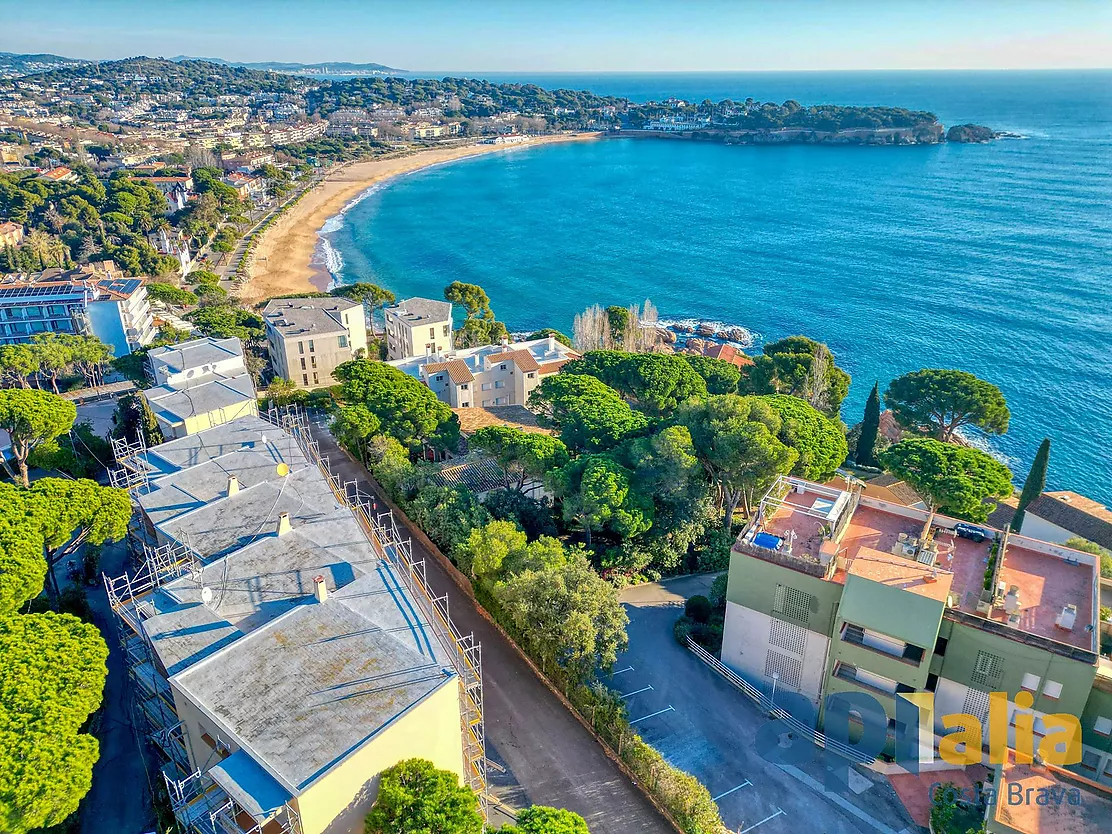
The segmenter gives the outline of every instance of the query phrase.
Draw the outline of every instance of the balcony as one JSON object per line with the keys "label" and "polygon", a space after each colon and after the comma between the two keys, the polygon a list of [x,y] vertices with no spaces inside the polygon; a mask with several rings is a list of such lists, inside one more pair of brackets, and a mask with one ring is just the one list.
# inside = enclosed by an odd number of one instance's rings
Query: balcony
{"label": "balcony", "polygon": [[871,672],[848,663],[838,662],[833,672],[833,677],[853,684],[864,689],[894,698],[896,695],[915,692],[915,688],[886,677]]}
{"label": "balcony", "polygon": [[920,665],[925,654],[925,649],[870,630],[854,624],[846,623],[842,628],[841,639],[845,642],[850,643],[890,657],[916,667]]}

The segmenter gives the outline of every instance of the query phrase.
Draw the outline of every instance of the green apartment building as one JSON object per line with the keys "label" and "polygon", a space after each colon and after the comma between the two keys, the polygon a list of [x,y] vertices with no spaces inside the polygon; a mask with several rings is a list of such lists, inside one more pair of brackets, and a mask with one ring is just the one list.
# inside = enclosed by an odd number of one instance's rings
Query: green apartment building
{"label": "green apartment building", "polygon": [[[1017,713],[1031,713],[1037,749],[1047,713],[1067,713],[1080,718],[1084,759],[1070,769],[1097,784],[1112,786],[1112,663],[1098,656],[1099,571],[1094,556],[1049,543],[986,528],[983,542],[958,536],[954,520],[870,496],[859,481],[822,485],[788,477],[777,481],[733,547],[721,661],[761,689],[798,692],[812,701],[820,714],[825,697],[836,692],[865,692],[880,701],[889,717],[889,743],[903,729],[894,722],[897,696],[926,691],[934,694],[936,733],[943,730],[939,716],[965,712],[979,717],[988,743],[989,692],[1008,693],[1008,744],[1014,748]],[[1033,698],[1030,709],[1018,709],[1014,699],[1023,690]],[[936,754],[925,749],[923,761]]]}

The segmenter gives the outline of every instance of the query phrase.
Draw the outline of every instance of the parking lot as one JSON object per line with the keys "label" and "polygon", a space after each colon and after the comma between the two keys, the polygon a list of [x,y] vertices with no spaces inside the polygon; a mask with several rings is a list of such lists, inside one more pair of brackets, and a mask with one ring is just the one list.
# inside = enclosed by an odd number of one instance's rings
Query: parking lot
{"label": "parking lot", "polygon": [[819,834],[847,834],[861,832],[896,834],[918,830],[885,778],[862,768],[851,770],[851,788],[834,794],[824,791],[822,766],[817,762],[796,768],[773,765],[754,750],[754,736],[767,719],[750,700],[674,641],[671,627],[682,611],[684,598],[708,591],[713,577],[688,577],[662,584],[645,585],[626,589],[621,597],[630,618],[628,650],[620,657],[608,682],[625,699],[634,728],[673,765],[694,775],[709,789],[729,830],[743,834],[786,834],[803,831]]}

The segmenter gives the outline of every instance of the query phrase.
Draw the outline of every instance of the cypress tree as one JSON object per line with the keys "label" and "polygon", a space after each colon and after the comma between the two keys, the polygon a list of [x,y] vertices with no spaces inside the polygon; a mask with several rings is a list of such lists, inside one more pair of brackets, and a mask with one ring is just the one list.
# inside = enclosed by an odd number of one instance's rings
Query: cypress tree
{"label": "cypress tree", "polygon": [[1011,529],[1015,532],[1020,532],[1024,519],[1026,509],[1045,489],[1050,449],[1050,438],[1045,438],[1041,443],[1021,492],[1017,508],[1011,524]]}
{"label": "cypress tree", "polygon": [[857,445],[855,457],[857,464],[861,466],[878,466],[875,450],[879,427],[880,415],[880,401],[877,382],[874,384],[865,407],[860,436]]}

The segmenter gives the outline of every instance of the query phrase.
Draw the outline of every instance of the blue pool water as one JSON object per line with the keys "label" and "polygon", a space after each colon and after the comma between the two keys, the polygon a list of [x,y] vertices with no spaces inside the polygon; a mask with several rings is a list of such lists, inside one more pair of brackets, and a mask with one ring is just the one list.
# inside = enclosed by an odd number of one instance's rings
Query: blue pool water
{"label": "blue pool water", "polygon": [[856,423],[871,385],[920,367],[962,367],[998,384],[1014,414],[1009,434],[987,441],[1023,477],[1042,437],[1054,440],[1048,483],[1112,503],[1112,86],[1110,72],[1060,73],[838,73],[639,76],[514,77],[553,86],[563,84],[637,98],[744,98],[906,106],[934,110],[946,125],[974,121],[1028,137],[982,145],[895,148],[735,147],[679,141],[614,140],[512,150],[425,170],[390,182],[349,210],[328,236],[342,260],[341,281],[374,280],[399,294],[438,296],[453,279],[482,284],[498,316],[516,331],[549,325],[570,332],[574,313],[593,303],[625,305],[651,298],[664,318],[698,318],[745,326],[765,341],[801,332],[827,342],[854,380],[842,417]]}

